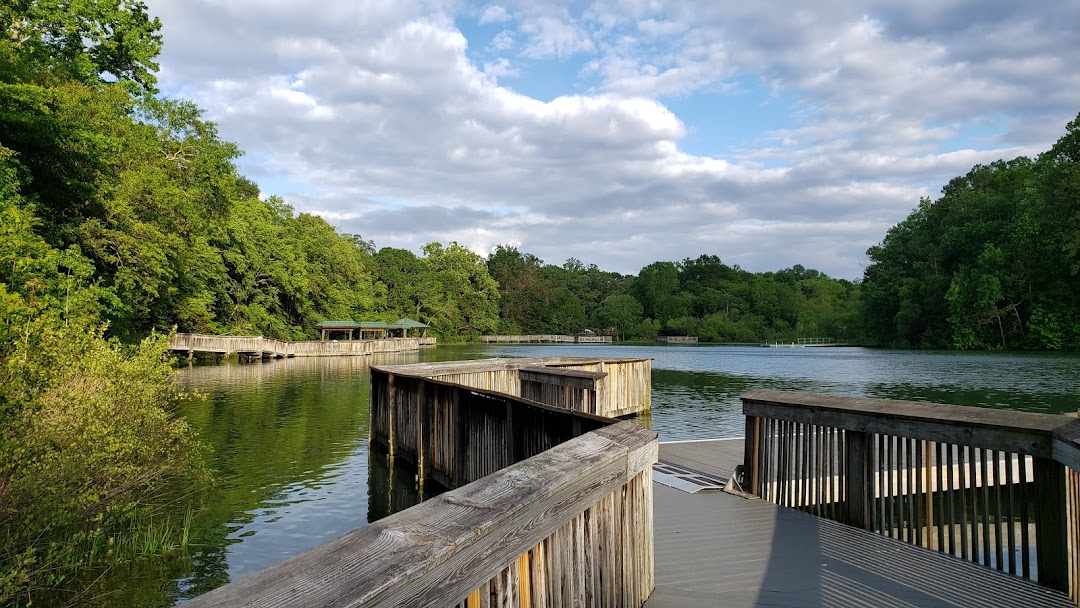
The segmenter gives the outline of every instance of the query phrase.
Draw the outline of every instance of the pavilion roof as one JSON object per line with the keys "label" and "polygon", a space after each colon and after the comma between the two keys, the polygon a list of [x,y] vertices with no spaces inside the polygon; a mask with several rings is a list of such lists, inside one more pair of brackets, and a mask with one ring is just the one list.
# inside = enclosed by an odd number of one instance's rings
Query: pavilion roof
{"label": "pavilion roof", "polygon": [[316,328],[321,330],[326,329],[331,329],[350,330],[360,328],[362,325],[350,320],[328,320],[317,323]]}

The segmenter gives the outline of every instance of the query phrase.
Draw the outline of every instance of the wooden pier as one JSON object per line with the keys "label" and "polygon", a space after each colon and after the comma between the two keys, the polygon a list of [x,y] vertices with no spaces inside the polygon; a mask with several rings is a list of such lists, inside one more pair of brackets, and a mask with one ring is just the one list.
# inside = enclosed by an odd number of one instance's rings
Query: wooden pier
{"label": "wooden pier", "polygon": [[772,391],[754,391],[742,397],[747,429],[741,487],[750,494],[769,501],[1033,581],[1080,598],[1080,420],[1065,416],[992,409]]}
{"label": "wooden pier", "polygon": [[[575,369],[571,360],[517,363],[470,362],[372,368],[371,440],[416,465],[419,479],[436,480],[455,489],[277,565],[194,599],[189,606],[646,606],[654,608],[701,606],[949,606],[1064,607],[1077,605],[1080,584],[1080,420],[1059,416],[932,404],[755,390],[742,398],[747,430],[743,438],[656,444],[656,434],[637,425],[573,409],[589,402],[596,371]],[[536,390],[549,404],[456,381],[464,378],[508,386],[515,374],[519,391]]]}
{"label": "wooden pier", "polygon": [[[393,457],[415,462],[420,479],[434,479],[453,489],[416,506],[359,529],[315,549],[193,599],[188,606],[458,606],[464,608],[499,606],[551,606],[640,607],[654,591],[652,469],[657,453],[656,433],[634,424],[428,377],[429,366],[372,367],[371,441],[388,447]],[[555,376],[570,378],[594,377],[584,372],[561,373],[555,367]]]}
{"label": "wooden pier", "polygon": [[354,356],[366,356],[376,353],[417,351],[423,346],[434,346],[436,338],[392,338],[365,340],[330,340],[290,342],[256,336],[220,336],[184,333],[176,333],[169,347],[171,351],[185,354],[190,358],[196,353],[208,353],[225,357],[235,354],[245,358],[259,358],[264,359],[294,357]]}
{"label": "wooden pier", "polygon": [[539,358],[497,358],[469,361],[426,363],[380,367],[375,371],[398,375],[417,376],[505,394],[514,397],[523,397],[581,412],[612,418],[640,415],[648,412],[651,406],[651,358],[611,358],[543,357]]}
{"label": "wooden pier", "polygon": [[797,340],[789,342],[765,342],[760,346],[772,348],[792,348],[815,347],[829,347],[848,346],[848,345],[835,343],[832,338],[798,338]]}
{"label": "wooden pier", "polygon": [[[724,492],[690,494],[658,483],[654,486],[655,532],[655,592],[645,604],[646,608],[766,607],[775,608],[846,608],[851,607],[962,608],[1068,608],[1074,606],[1066,595],[1033,582],[814,515],[761,500],[749,499]],[[660,444],[660,467],[668,456],[668,444]],[[711,464],[731,469],[741,458]]]}
{"label": "wooden pier", "polygon": [[608,335],[597,335],[593,334],[581,335],[544,334],[542,335],[503,335],[481,336],[480,341],[484,343],[511,344],[543,343],[562,344],[612,344],[612,337]]}

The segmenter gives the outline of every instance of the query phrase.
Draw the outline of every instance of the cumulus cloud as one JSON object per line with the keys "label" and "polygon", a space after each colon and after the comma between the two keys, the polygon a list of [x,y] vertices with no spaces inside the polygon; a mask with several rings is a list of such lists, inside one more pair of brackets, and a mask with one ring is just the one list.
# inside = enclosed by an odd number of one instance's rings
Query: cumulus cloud
{"label": "cumulus cloud", "polygon": [[[1071,68],[1071,41],[1080,22],[1080,8],[1068,3],[1015,3],[944,0],[854,5],[844,2],[701,3],[690,0],[596,0],[587,5],[541,0],[516,0],[473,6],[435,0],[327,0],[318,11],[290,0],[150,0],[150,10],[163,18],[165,42],[160,81],[167,92],[194,98],[248,154],[241,167],[266,187],[287,183],[289,202],[381,245],[417,249],[423,242],[457,240],[481,253],[508,242],[557,264],[570,256],[629,273],[653,261],[711,253],[755,271],[800,264],[848,278],[859,276],[866,248],[951,177],[977,163],[1045,150],[1079,109],[1080,73]],[[750,79],[784,100],[774,124],[749,140],[712,142],[710,155],[690,150],[696,130],[724,117],[707,109],[749,94],[742,85]],[[506,28],[493,38],[470,39],[458,19]],[[697,108],[681,116],[672,107]]]}
{"label": "cumulus cloud", "polygon": [[502,23],[512,20],[512,18],[505,8],[498,5],[487,5],[482,11],[479,20],[479,24]]}
{"label": "cumulus cloud", "polygon": [[503,30],[492,38],[487,48],[488,52],[501,52],[513,49],[515,45],[515,41],[513,33],[508,30]]}

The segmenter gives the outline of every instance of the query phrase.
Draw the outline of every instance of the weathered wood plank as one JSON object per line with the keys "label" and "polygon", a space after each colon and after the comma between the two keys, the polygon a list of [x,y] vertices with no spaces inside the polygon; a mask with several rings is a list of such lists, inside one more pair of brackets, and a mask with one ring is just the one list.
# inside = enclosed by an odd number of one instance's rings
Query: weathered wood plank
{"label": "weathered wood plank", "polygon": [[605,437],[589,433],[501,471],[481,481],[456,489],[401,513],[352,532],[339,539],[190,601],[189,606],[344,606],[362,602],[374,606],[439,606],[460,603],[529,547],[535,546],[575,516],[625,484],[627,447]]}
{"label": "weathered wood plank", "polygon": [[1038,578],[1040,584],[1067,592],[1069,584],[1067,524],[1065,517],[1067,511],[1065,466],[1051,459],[1036,458],[1034,464],[1036,503],[1036,529]]}
{"label": "weathered wood plank", "polygon": [[[763,390],[743,396],[746,425],[746,461],[755,465],[776,456],[766,473],[776,480],[759,489],[759,494],[780,504],[806,509],[808,500],[820,503],[819,484],[836,475],[843,484],[841,521],[910,543],[946,552],[986,567],[1031,578],[1031,558],[1038,559],[1038,583],[1080,596],[1080,535],[1076,503],[1080,503],[1080,421],[1063,416],[903,401],[857,398]],[[846,440],[834,451],[829,445],[826,466],[818,464],[818,428],[824,426],[830,435],[837,429]],[[778,446],[759,458],[751,448],[760,435],[755,420],[765,418],[766,442],[774,438]],[[1034,492],[1035,513],[1028,514],[1028,492]]]}
{"label": "weathered wood plank", "polygon": [[808,422],[867,433],[876,433],[996,449],[1042,457],[1052,457],[1052,433],[1067,423],[1063,416],[983,408],[904,401],[835,396],[783,391],[757,390],[743,395],[743,411],[745,415],[780,418],[797,422]]}
{"label": "weathered wood plank", "polygon": [[1067,423],[1055,429],[1054,433],[1052,453],[1053,459],[1069,467],[1075,471],[1080,471],[1080,419],[1069,419]]}

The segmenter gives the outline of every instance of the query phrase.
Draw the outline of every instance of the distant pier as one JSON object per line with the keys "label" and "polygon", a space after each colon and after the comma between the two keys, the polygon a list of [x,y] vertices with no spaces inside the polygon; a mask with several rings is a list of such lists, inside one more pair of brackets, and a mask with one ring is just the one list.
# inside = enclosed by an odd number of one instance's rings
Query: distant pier
{"label": "distant pier", "polygon": [[815,347],[830,347],[847,346],[849,345],[835,343],[832,338],[798,338],[797,340],[788,342],[766,342],[761,344],[762,347],[775,348],[792,348]]}
{"label": "distant pier", "polygon": [[190,359],[196,353],[208,353],[224,357],[234,354],[246,359],[259,359],[330,356],[364,356],[376,353],[416,351],[425,346],[435,346],[437,338],[391,338],[368,340],[329,340],[292,342],[253,336],[221,336],[184,333],[176,333],[170,345],[170,351],[186,354]]}
{"label": "distant pier", "polygon": [[586,334],[578,335],[546,334],[538,335],[504,335],[480,336],[480,342],[487,343],[517,344],[532,343],[600,344],[612,344],[612,337],[607,335]]}

